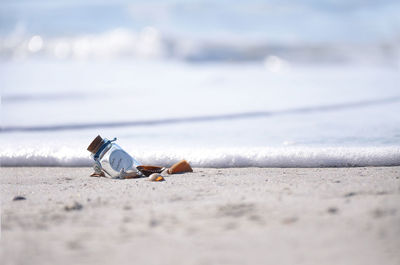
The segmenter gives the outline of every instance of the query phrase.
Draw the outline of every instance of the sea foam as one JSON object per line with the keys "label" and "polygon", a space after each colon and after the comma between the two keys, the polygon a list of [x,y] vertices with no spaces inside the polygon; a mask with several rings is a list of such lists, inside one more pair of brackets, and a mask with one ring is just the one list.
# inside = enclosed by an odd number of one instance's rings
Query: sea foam
{"label": "sea foam", "polygon": [[[167,149],[159,151],[136,150],[136,153],[127,151],[144,164],[165,166],[169,166],[182,159],[186,159],[195,167],[214,167],[218,168],[237,167],[342,167],[365,166],[400,166],[400,147],[297,147],[275,148],[256,148],[220,148],[198,149],[193,150],[185,149]],[[92,164],[92,160],[86,150],[81,151],[66,147],[61,148],[25,149],[21,149],[14,151],[11,149],[5,149],[0,152],[1,166],[64,166],[68,167],[89,166]]]}

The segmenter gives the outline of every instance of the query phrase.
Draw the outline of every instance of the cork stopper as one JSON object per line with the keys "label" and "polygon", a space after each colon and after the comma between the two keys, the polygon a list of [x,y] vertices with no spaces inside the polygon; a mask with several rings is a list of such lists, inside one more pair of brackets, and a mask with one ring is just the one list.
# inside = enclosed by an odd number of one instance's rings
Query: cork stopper
{"label": "cork stopper", "polygon": [[103,143],[103,140],[101,136],[99,134],[91,143],[88,147],[87,150],[94,154],[99,150]]}

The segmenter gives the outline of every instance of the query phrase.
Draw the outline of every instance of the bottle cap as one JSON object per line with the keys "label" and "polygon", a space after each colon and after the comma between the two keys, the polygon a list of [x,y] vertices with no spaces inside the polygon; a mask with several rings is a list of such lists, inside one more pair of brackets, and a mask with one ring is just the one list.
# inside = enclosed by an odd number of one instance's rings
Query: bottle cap
{"label": "bottle cap", "polygon": [[103,143],[103,139],[99,134],[91,143],[88,147],[87,150],[94,154],[99,150]]}

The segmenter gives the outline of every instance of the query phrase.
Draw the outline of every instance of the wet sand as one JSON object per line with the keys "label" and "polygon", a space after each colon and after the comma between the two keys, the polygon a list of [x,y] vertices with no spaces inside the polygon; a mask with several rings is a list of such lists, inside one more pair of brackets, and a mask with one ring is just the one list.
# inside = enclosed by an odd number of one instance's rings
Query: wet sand
{"label": "wet sand", "polygon": [[[194,169],[194,173],[167,176],[165,182],[150,182],[145,179],[118,180],[89,177],[91,168],[1,168],[1,227],[0,264],[200,264],[387,264],[400,264],[400,167],[336,168],[318,168],[298,169],[264,168]],[[16,196],[21,196],[20,200],[12,200]]]}

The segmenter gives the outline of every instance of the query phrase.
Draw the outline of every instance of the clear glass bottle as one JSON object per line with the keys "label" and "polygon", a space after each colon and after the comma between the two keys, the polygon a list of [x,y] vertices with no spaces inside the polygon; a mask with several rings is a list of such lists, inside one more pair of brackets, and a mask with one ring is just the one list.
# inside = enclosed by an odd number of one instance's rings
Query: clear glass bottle
{"label": "clear glass bottle", "polygon": [[120,176],[121,170],[127,171],[132,170],[137,171],[136,166],[142,165],[131,156],[118,145],[113,142],[117,139],[109,140],[98,135],[92,142],[87,149],[89,151],[92,153],[91,156],[95,161],[95,162],[100,164],[102,170],[111,177],[115,178]]}

